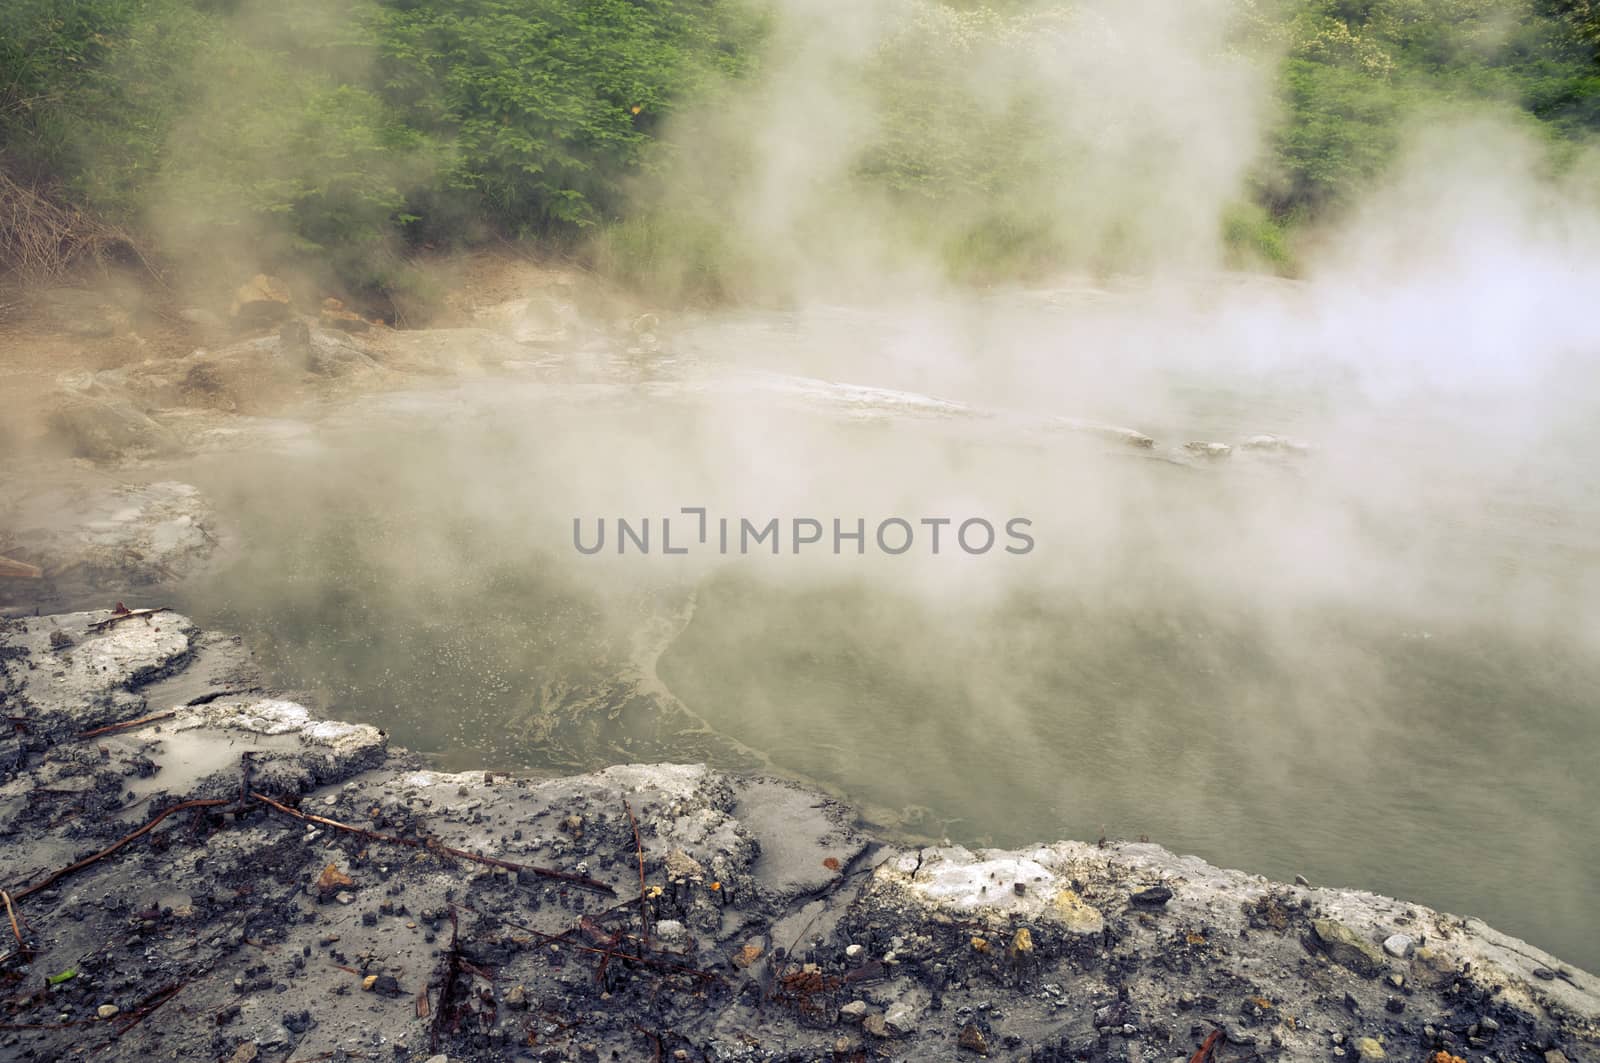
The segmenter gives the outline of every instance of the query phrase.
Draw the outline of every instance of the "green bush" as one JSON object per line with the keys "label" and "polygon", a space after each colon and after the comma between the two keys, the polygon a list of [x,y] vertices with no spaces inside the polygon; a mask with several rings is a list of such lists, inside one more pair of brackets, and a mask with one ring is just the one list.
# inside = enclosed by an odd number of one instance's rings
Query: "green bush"
{"label": "green bush", "polygon": [[1263,207],[1255,203],[1241,202],[1225,211],[1222,220],[1223,240],[1230,268],[1265,271],[1281,274],[1293,274],[1296,265],[1287,226]]}
{"label": "green bush", "polygon": [[[732,96],[764,62],[772,0],[348,0],[9,0],[0,30],[0,167],[140,233],[172,260],[197,255],[251,269],[283,258],[316,263],[352,288],[388,291],[415,281],[403,262],[407,246],[468,244],[507,234],[566,248],[589,247],[602,268],[667,297],[736,297],[776,266],[745,245],[724,201],[742,166],[738,148],[715,141],[726,175],[711,175],[658,136],[669,118]],[[841,76],[875,125],[795,223],[824,243],[829,202],[869,204],[908,260],[936,261],[962,281],[1026,275],[1067,258],[1120,268],[1161,245],[1170,204],[1153,200],[1162,187],[1133,165],[1112,185],[1080,168],[1097,149],[1047,120],[1057,101],[1030,95],[1026,83],[974,87],[973,56],[1021,46],[1071,25],[1060,9],[1000,0],[914,5],[879,46]],[[1284,0],[1256,5],[1237,46],[1283,55],[1277,78],[1281,117],[1255,175],[1217,222],[1233,261],[1287,271],[1294,228],[1341,209],[1384,173],[1415,114],[1491,104],[1519,110],[1558,147],[1581,143],[1600,129],[1600,5],[1593,0]],[[1010,77],[1003,62],[986,68],[989,80]],[[744,124],[760,122],[760,110],[737,110]]]}
{"label": "green bush", "polygon": [[741,4],[699,0],[604,0],[581,4],[552,0],[361,0],[332,8],[307,0],[268,4],[211,0],[13,0],[0,47],[0,140],[8,170],[31,183],[50,183],[103,216],[140,225],[170,254],[229,252],[246,244],[263,258],[314,257],[358,264],[402,237],[431,243],[480,238],[495,230],[560,240],[619,211],[623,183],[640,163],[640,149],[676,99],[710,75],[738,71],[745,43],[760,27]]}
{"label": "green bush", "polygon": [[711,220],[683,211],[661,208],[638,211],[600,230],[588,249],[598,270],[662,303],[715,302],[738,297],[738,254],[727,242],[727,230]]}
{"label": "green bush", "polygon": [[1422,112],[1494,104],[1520,109],[1555,138],[1583,139],[1600,130],[1600,73],[1590,0],[1294,0],[1288,34],[1289,52],[1279,79],[1284,118],[1275,136],[1269,172],[1262,177],[1263,201],[1280,220],[1311,217],[1350,200],[1384,170],[1399,144],[1404,121]]}
{"label": "green bush", "polygon": [[399,0],[381,7],[375,20],[385,97],[411,127],[454,144],[455,162],[447,177],[453,187],[472,191],[485,212],[509,229],[542,234],[567,226],[589,226],[619,209],[623,179],[638,166],[643,145],[680,95],[693,92],[708,73],[738,69],[739,48],[753,25],[736,16],[735,5],[691,0],[594,0],[579,5],[561,0],[460,0],[446,4]]}

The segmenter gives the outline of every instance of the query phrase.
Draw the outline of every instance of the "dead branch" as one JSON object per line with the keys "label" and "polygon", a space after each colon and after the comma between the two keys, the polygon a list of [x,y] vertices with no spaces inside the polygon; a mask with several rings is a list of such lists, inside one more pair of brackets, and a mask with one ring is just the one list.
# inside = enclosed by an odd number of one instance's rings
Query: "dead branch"
{"label": "dead branch", "polygon": [[459,962],[462,969],[476,977],[488,982],[493,983],[497,980],[494,974],[464,959]]}
{"label": "dead branch", "polygon": [[445,957],[445,972],[440,991],[440,998],[430,1026],[430,1043],[433,1051],[437,1052],[457,991],[457,981],[460,974],[462,958],[459,940],[459,927],[456,914],[453,907],[449,913],[452,926],[451,942]]}
{"label": "dead branch", "polygon": [[605,957],[638,964],[668,973],[684,974],[703,980],[721,980],[721,976],[717,973],[644,955],[636,955],[619,951],[611,946],[589,946],[573,941],[568,937],[570,930],[560,935],[548,934],[500,915],[483,911],[463,903],[458,903],[451,906],[532,935],[547,944],[563,944],[576,950]]}
{"label": "dead branch", "polygon": [[646,884],[642,844],[637,820],[628,801],[624,797],[623,804],[632,828],[636,851],[639,879],[639,901],[641,920],[642,947],[646,951],[650,949],[649,936],[649,916],[646,892]]}
{"label": "dead branch", "polygon": [[445,845],[379,833],[294,809],[260,793],[252,791],[251,797],[287,815],[305,822],[315,823],[371,840],[426,850],[485,865],[557,880],[586,889],[611,896],[617,895],[615,889],[603,882],[578,874],[483,856]]}
{"label": "dead branch", "polygon": [[154,714],[137,719],[108,725],[79,733],[77,737],[80,741],[133,728],[172,717],[176,715],[176,709]]}
{"label": "dead branch", "polygon": [[108,847],[86,858],[53,873],[13,895],[14,900],[19,901],[54,884],[61,879],[87,867],[117,852],[127,845],[150,831],[165,819],[175,813],[192,808],[213,807],[228,804],[226,799],[198,799],[179,803],[159,813],[147,823]]}
{"label": "dead branch", "polygon": [[42,579],[44,570],[36,566],[0,556],[0,578],[29,579]]}
{"label": "dead branch", "polygon": [[1205,1040],[1200,1048],[1191,1057],[1189,1063],[1207,1063],[1211,1060],[1213,1051],[1217,1044],[1224,1036],[1223,1030],[1218,1029],[1213,1031]]}
{"label": "dead branch", "polygon": [[119,602],[118,607],[109,618],[89,624],[89,631],[104,631],[123,621],[135,618],[145,618],[148,622],[150,616],[171,611],[171,607],[159,607],[148,609],[137,609],[129,610]]}
{"label": "dead branch", "polygon": [[39,189],[25,186],[0,169],[0,274],[13,274],[25,283],[58,278],[84,259],[102,267],[115,251],[131,252],[163,286],[161,275],[126,229],[97,219]]}

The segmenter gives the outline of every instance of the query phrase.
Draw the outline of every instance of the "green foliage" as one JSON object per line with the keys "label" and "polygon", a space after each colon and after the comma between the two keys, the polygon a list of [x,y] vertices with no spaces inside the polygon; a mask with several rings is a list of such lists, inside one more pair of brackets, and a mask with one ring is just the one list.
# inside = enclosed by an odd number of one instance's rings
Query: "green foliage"
{"label": "green foliage", "polygon": [[510,228],[540,232],[571,225],[589,226],[619,205],[622,180],[638,165],[642,146],[679,95],[692,92],[709,71],[736,67],[737,47],[748,28],[726,5],[686,0],[596,0],[578,5],[562,0],[464,0],[454,3],[413,2],[384,6],[377,21],[386,96],[412,127],[454,143],[457,161],[448,178],[455,187],[474,190],[485,209]]}
{"label": "green foliage", "polygon": [[[731,86],[754,86],[773,9],[767,0],[241,0],[8,0],[0,31],[0,167],[27,183],[43,185],[102,216],[143,232],[169,255],[318,261],[350,287],[394,292],[416,282],[403,260],[406,246],[469,243],[505,233],[593,251],[598,265],[668,298],[733,296],[762,269],[722,200],[749,162],[729,139],[714,142],[720,174],[659,138],[667,119],[742,105]],[[869,203],[910,258],[937,261],[956,279],[984,280],[1048,269],[1067,256],[1115,267],[1172,235],[1159,231],[1176,209],[1147,163],[1170,133],[1141,113],[1097,116],[1039,91],[1022,66],[1033,43],[1096,30],[1088,8],[1004,0],[912,3],[884,39],[850,68],[840,89],[870,122],[793,223],[826,242],[819,216],[833,202]],[[1294,228],[1343,208],[1384,173],[1417,114],[1488,105],[1520,112],[1556,146],[1579,144],[1600,129],[1600,0],[1240,0],[1241,24],[1225,45],[1281,57],[1276,80],[1280,119],[1247,186],[1204,198],[1241,197],[1214,221],[1235,264],[1291,271]],[[1158,85],[1165,74],[1132,41],[1120,69]],[[745,127],[764,120],[758,106],[734,111]]]}
{"label": "green foliage", "polygon": [[[39,174],[57,180],[73,198],[106,217],[151,228],[168,250],[223,252],[262,240],[270,253],[317,252],[382,240],[403,211],[406,175],[424,169],[421,137],[398,123],[377,94],[361,85],[365,67],[344,68],[363,43],[334,24],[318,23],[310,3],[277,5],[266,17],[254,20],[184,0],[139,0],[97,5],[84,0],[78,8],[97,8],[101,17],[92,21],[93,61],[56,67],[37,88],[45,101],[2,125],[9,154]],[[39,6],[24,35],[51,39],[82,32],[87,19],[66,25]]]}
{"label": "green foliage", "polygon": [[1294,262],[1290,237],[1285,224],[1275,218],[1263,207],[1254,203],[1238,203],[1226,210],[1222,218],[1223,239],[1231,268],[1282,273],[1293,272]]}
{"label": "green foliage", "polygon": [[[143,226],[169,251],[252,249],[260,258],[321,256],[355,264],[384,250],[398,237],[435,241],[480,237],[492,229],[560,239],[615,213],[643,146],[676,99],[713,75],[737,72],[760,25],[742,4],[712,0],[361,0],[333,6],[305,0],[271,4],[214,0],[12,0],[0,38],[0,139],[8,169],[31,182],[61,185],[70,197],[103,215]],[[382,283],[393,271],[360,268],[348,278],[356,284]]]}
{"label": "green foliage", "polygon": [[1275,137],[1275,163],[1280,169],[1278,182],[1263,195],[1278,215],[1314,212],[1336,202],[1380,173],[1396,148],[1405,104],[1403,91],[1388,82],[1342,66],[1291,58],[1285,64],[1282,83],[1288,117]]}
{"label": "green foliage", "polygon": [[12,0],[7,4],[5,33],[0,34],[0,110],[10,122],[28,114],[44,104],[59,100],[61,91],[106,56],[110,42],[107,35],[116,33],[132,19],[140,7],[139,0]]}
{"label": "green foliage", "polygon": [[62,169],[62,135],[60,119],[67,100],[97,70],[114,48],[114,37],[134,19],[142,5],[140,0],[11,0],[0,28],[0,140],[12,168],[24,179],[36,182],[50,179]]}
{"label": "green foliage", "polygon": [[1493,104],[1521,110],[1557,138],[1583,138],[1600,129],[1600,70],[1596,13],[1589,0],[1291,0],[1288,38],[1289,52],[1279,79],[1285,117],[1274,139],[1273,171],[1263,182],[1263,201],[1280,219],[1310,216],[1350,200],[1383,171],[1398,146],[1405,123],[1420,112]]}

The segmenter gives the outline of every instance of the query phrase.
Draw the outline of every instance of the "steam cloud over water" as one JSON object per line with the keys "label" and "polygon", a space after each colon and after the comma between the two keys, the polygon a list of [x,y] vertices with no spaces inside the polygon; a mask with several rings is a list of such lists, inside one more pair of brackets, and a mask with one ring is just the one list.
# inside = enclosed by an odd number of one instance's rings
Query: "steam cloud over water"
{"label": "steam cloud over water", "polygon": [[[488,386],[331,432],[314,460],[194,470],[240,519],[249,554],[206,594],[288,673],[413,744],[474,764],[750,756],[834,787],[910,835],[1015,844],[1108,828],[1284,877],[1298,871],[1471,912],[1595,965],[1600,946],[1584,903],[1592,870],[1575,839],[1600,835],[1595,684],[1600,678],[1600,378],[1592,292],[1600,291],[1600,213],[1592,152],[1553,175],[1545,144],[1495,109],[1416,115],[1399,160],[1378,188],[1307,239],[1298,280],[1229,271],[1221,218],[1247,195],[1274,127],[1273,42],[1251,4],[1215,0],[1024,6],[1000,15],[927,4],[794,0],[779,5],[760,76],[673,120],[638,203],[738,262],[724,309],[666,316],[664,356],[621,382],[575,351],[561,381]],[[573,516],[642,519],[689,505],[720,514],[817,518],[1028,517],[1036,547],[1023,553],[893,552],[573,552]],[[1054,255],[1032,285],[983,287],[951,275],[996,233],[1036,239]],[[933,150],[980,175],[970,196],[887,187],[869,175]],[[722,740],[637,722],[638,691],[674,698]],[[694,274],[698,244],[665,242],[657,266],[668,280]],[[1524,877],[1541,867],[1549,904],[1529,912]],[[1226,460],[1182,449],[1193,441],[1234,445]],[[621,670],[636,684],[615,698],[604,676]],[[1305,443],[1241,447],[1258,435]]]}

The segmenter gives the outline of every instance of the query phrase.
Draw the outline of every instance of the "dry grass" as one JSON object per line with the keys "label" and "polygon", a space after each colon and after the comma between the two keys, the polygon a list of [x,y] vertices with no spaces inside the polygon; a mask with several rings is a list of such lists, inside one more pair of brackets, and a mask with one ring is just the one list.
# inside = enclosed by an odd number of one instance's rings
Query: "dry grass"
{"label": "dry grass", "polygon": [[108,261],[135,259],[159,277],[128,231],[92,217],[70,205],[62,203],[40,190],[22,185],[0,168],[0,279],[23,286],[62,277],[71,269],[89,263],[103,267]]}

